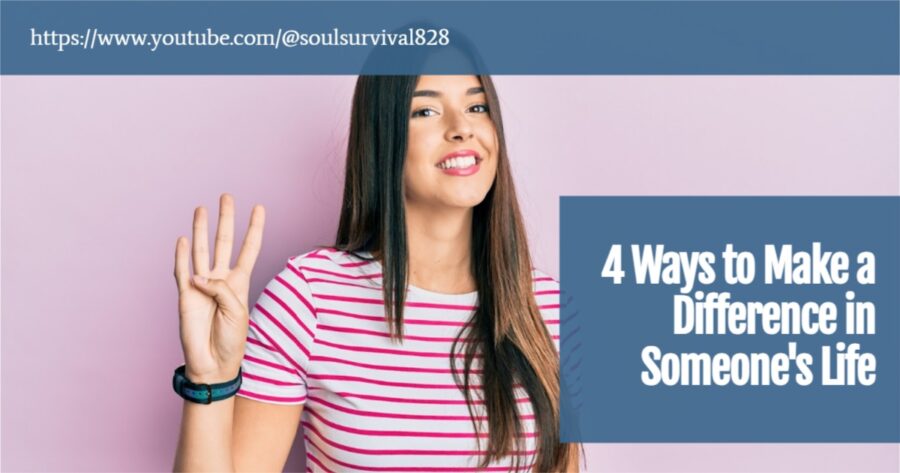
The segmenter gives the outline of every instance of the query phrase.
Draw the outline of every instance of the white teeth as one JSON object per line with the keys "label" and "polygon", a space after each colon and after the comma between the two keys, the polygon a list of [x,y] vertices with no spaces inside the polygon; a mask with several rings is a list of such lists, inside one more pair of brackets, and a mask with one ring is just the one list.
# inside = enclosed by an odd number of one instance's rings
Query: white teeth
{"label": "white teeth", "polygon": [[440,165],[441,169],[462,168],[467,168],[473,166],[476,162],[476,158],[473,156],[467,156],[463,157],[459,157],[453,158],[443,161]]}

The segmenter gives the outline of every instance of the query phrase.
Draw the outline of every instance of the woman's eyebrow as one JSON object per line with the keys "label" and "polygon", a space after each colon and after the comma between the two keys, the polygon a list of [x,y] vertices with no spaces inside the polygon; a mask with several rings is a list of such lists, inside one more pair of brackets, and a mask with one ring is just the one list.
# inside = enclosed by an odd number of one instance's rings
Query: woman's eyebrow
{"label": "woman's eyebrow", "polygon": [[[418,90],[413,92],[413,97],[441,97],[442,93],[437,91],[424,89],[422,90]],[[474,87],[467,90],[466,95],[475,95],[480,93],[484,93],[484,87]]]}

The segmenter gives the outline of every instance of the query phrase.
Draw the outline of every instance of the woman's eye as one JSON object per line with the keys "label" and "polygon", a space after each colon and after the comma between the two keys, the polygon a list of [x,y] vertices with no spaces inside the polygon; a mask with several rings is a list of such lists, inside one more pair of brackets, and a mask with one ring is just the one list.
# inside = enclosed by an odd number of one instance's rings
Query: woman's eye
{"label": "woman's eye", "polygon": [[421,116],[425,117],[429,116],[433,116],[433,114],[436,114],[436,111],[432,109],[428,108],[424,108],[413,112],[412,117],[417,117]]}
{"label": "woman's eye", "polygon": [[[411,116],[414,118],[417,117],[428,117],[437,115],[439,113],[435,110],[430,108],[424,108],[414,111]],[[489,110],[486,104],[477,104],[470,107],[469,111],[476,113],[487,113]]]}

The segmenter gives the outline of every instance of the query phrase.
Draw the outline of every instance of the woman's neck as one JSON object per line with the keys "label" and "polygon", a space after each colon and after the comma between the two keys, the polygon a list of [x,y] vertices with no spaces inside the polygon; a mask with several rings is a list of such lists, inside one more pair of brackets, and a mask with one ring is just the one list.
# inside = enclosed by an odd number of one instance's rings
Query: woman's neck
{"label": "woman's neck", "polygon": [[410,285],[439,293],[458,294],[476,291],[474,277],[471,270],[471,251],[472,209],[449,209],[438,211],[432,208],[425,209],[406,204],[406,221],[409,269],[408,279]]}

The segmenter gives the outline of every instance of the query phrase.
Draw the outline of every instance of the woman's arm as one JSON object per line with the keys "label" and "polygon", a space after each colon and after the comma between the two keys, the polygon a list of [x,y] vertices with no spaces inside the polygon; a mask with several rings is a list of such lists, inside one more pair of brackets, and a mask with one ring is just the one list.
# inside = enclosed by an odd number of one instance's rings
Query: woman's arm
{"label": "woman's arm", "polygon": [[232,448],[235,472],[283,471],[299,426],[303,405],[283,405],[261,402],[242,397],[236,397],[235,404]]}
{"label": "woman's arm", "polygon": [[[185,361],[185,376],[194,383],[215,384],[235,378],[238,374],[244,357],[249,322],[248,297],[251,274],[261,247],[265,215],[263,206],[253,206],[249,227],[235,266],[231,268],[234,228],[234,203],[230,194],[222,194],[212,265],[208,245],[207,210],[201,206],[194,210],[193,239],[179,237],[176,243],[174,274],[178,290],[179,330]],[[284,427],[291,416],[278,417],[274,413],[299,412],[299,408],[257,407],[251,416],[245,415],[244,402],[231,397],[204,405],[184,400],[180,436],[173,470],[178,471],[234,471],[237,465],[244,466],[248,451],[255,454],[248,463],[256,470],[255,457],[279,460],[277,453],[293,440],[293,433],[287,434]],[[244,431],[264,431],[262,436],[248,439]],[[261,448],[267,448],[269,455],[255,455]],[[272,427],[272,433],[268,434],[262,426]],[[240,442],[239,448],[233,448],[235,439]],[[188,257],[189,249],[192,265]]]}
{"label": "woman's arm", "polygon": [[235,405],[235,396],[206,405],[184,400],[180,435],[173,471],[206,471],[235,472],[232,454],[233,421]]}
{"label": "woman's arm", "polygon": [[293,445],[303,406],[299,405],[282,405],[255,401],[241,396],[233,397],[207,405],[184,401],[180,438],[173,470],[177,472],[186,471],[243,472],[282,471]]}

